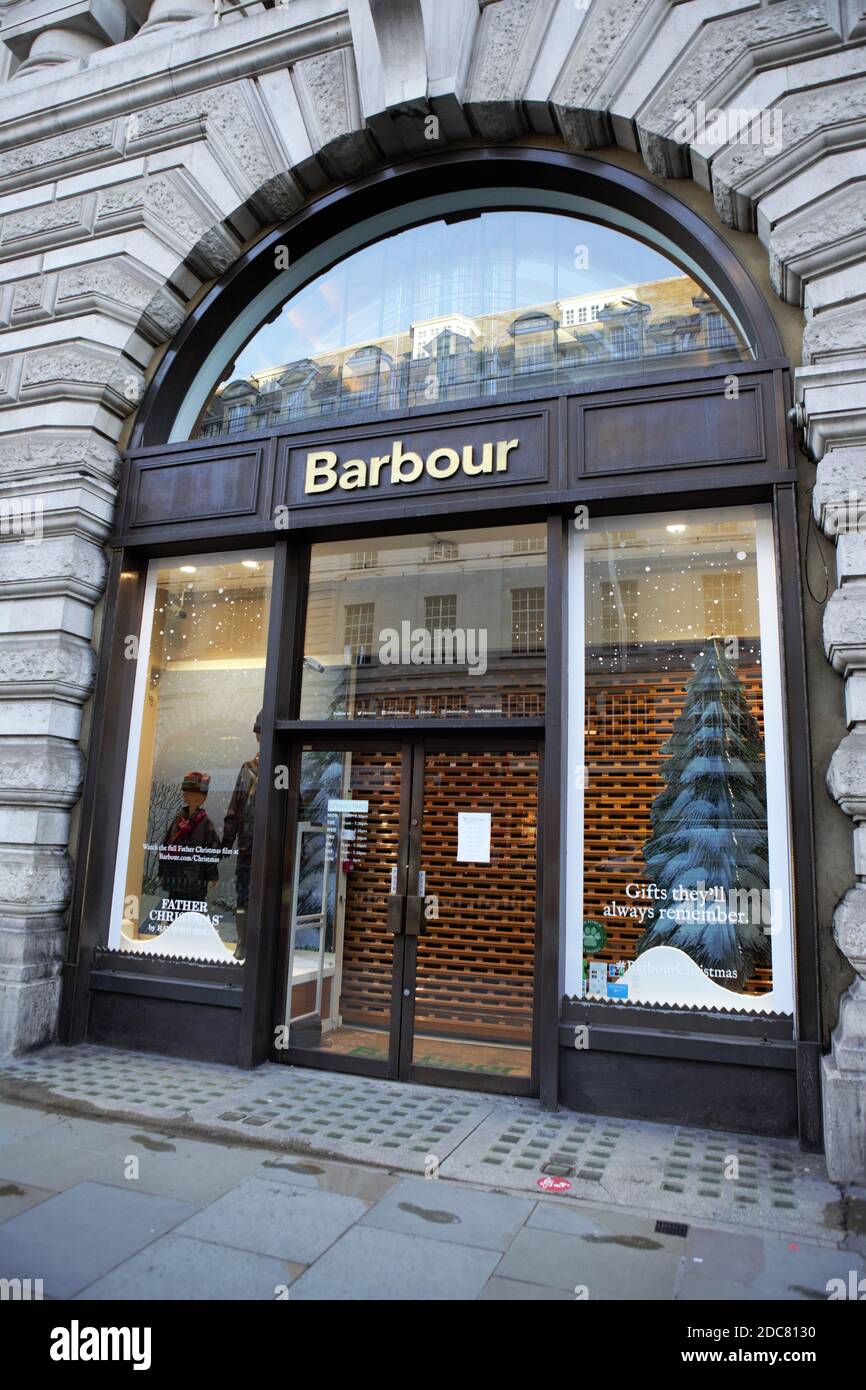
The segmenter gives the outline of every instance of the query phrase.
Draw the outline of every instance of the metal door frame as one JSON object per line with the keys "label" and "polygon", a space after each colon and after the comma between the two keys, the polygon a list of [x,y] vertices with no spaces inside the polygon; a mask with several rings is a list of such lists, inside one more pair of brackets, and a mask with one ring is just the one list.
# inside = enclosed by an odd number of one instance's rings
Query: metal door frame
{"label": "metal door frame", "polygon": [[[543,898],[543,809],[544,742],[542,738],[504,732],[501,726],[484,737],[476,727],[468,738],[449,730],[407,738],[398,745],[378,738],[373,728],[369,738],[340,738],[338,728],[330,740],[318,736],[303,741],[303,745],[347,754],[367,751],[400,753],[400,799],[397,862],[392,868],[392,890],[388,903],[388,929],[393,936],[388,1062],[293,1045],[276,1053],[276,1059],[290,1064],[381,1077],[392,1080],[508,1094],[537,1095],[539,1084],[539,1038],[541,910]],[[423,817],[427,753],[438,751],[466,753],[512,751],[531,753],[537,756],[537,837],[531,1063],[529,1077],[513,1077],[418,1065],[412,1062],[415,989],[418,936],[423,933],[424,895],[419,890],[419,876],[423,871]],[[295,903],[300,865],[297,847],[302,829],[312,823],[296,821],[286,831],[295,844],[293,852],[287,842],[286,879],[291,885],[291,895],[283,905],[288,948],[282,953],[285,973],[280,987],[280,1021],[287,1023],[288,987],[294,955]],[[334,981],[342,974],[340,961],[335,963]],[[299,767],[301,747],[297,747],[294,765]],[[331,1012],[337,1006],[332,982]]]}

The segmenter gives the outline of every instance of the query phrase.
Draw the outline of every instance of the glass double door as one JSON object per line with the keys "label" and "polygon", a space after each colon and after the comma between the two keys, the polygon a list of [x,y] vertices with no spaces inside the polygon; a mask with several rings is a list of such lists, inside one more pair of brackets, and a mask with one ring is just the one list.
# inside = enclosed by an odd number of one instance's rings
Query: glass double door
{"label": "glass double door", "polygon": [[537,934],[540,752],[537,746],[447,746],[438,743],[342,747],[307,745],[300,753],[300,803],[287,848],[286,880],[290,888],[284,923],[284,993],[278,1029],[283,1045],[275,1055],[290,1062],[391,1077],[520,1092],[531,1090]]}

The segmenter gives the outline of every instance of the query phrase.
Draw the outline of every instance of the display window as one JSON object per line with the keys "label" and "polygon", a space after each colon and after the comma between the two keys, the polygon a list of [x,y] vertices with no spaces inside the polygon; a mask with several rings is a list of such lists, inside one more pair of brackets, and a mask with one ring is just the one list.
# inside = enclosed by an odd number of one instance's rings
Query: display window
{"label": "display window", "polygon": [[766,509],[754,507],[650,517],[600,519],[574,534],[571,559],[570,753],[573,771],[569,820],[567,949],[564,991],[568,996],[607,1003],[784,1015],[792,1014],[791,915],[779,648],[772,526]]}
{"label": "display window", "polygon": [[259,762],[258,758],[273,561],[270,551],[242,552],[152,562],[148,572],[140,637],[131,640],[129,654],[138,661],[109,943],[116,950],[241,965],[244,960]]}
{"label": "display window", "polygon": [[325,543],[312,546],[305,638],[301,704],[301,719],[354,720],[384,718],[537,718],[545,713],[545,665],[546,525],[540,523],[478,530],[442,530],[420,535]]}

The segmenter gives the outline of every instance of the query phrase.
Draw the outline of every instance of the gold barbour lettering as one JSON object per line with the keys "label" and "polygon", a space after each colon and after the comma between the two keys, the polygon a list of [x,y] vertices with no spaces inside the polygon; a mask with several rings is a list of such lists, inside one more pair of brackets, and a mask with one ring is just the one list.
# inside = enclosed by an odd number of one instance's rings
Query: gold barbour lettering
{"label": "gold barbour lettering", "polygon": [[352,456],[341,461],[336,451],[326,449],[307,454],[304,492],[308,494],[329,492],[335,488],[350,491],[379,487],[383,475],[393,486],[416,483],[425,475],[434,481],[443,481],[462,473],[468,477],[508,472],[510,454],[519,447],[519,439],[484,442],[480,445],[466,444],[461,447],[438,446],[430,450],[425,457],[413,450],[404,450],[402,440],[393,441],[390,453],[372,456],[369,460]]}
{"label": "gold barbour lettering", "polygon": [[337,481],[336,466],[338,461],[336,453],[329,451],[308,454],[305,484],[305,493],[314,493],[327,491],[334,487]]}

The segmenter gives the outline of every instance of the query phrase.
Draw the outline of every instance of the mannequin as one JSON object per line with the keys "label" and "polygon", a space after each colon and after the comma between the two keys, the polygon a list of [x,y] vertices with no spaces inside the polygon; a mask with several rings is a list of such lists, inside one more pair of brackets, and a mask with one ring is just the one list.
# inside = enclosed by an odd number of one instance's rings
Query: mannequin
{"label": "mannequin", "polygon": [[181,786],[183,805],[164,836],[159,856],[159,880],[168,898],[206,901],[211,887],[219,876],[219,836],[205,808],[210,782],[209,774],[192,770],[184,775]]}
{"label": "mannequin", "polygon": [[[237,942],[234,960],[243,964],[246,956],[246,940],[256,792],[259,770],[259,752],[242,764],[224,820],[222,847],[224,852],[231,849],[237,841],[236,899]],[[253,730],[256,740],[260,743],[261,710],[254,721]]]}

